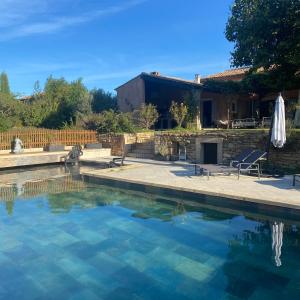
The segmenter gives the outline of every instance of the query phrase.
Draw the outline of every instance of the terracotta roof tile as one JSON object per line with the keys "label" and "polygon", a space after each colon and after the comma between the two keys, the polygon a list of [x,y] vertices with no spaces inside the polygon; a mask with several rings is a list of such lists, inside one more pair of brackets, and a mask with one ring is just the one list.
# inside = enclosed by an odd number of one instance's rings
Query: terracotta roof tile
{"label": "terracotta roof tile", "polygon": [[203,78],[204,80],[207,79],[213,79],[228,80],[233,79],[237,77],[242,76],[250,69],[248,68],[238,68],[236,69],[232,69],[228,70],[218,73],[206,76],[207,77]]}

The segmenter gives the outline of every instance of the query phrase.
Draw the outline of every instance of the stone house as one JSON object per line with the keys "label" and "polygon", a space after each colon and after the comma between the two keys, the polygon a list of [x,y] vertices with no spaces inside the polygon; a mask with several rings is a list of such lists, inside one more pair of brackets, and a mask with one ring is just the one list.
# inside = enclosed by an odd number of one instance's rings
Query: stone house
{"label": "stone house", "polygon": [[[183,102],[188,97],[194,97],[198,104],[199,109],[195,122],[198,128],[226,127],[238,120],[245,120],[250,118],[256,125],[256,121],[266,120],[271,116],[272,110],[272,106],[277,96],[276,94],[270,94],[260,99],[255,95],[226,95],[214,92],[203,86],[203,83],[208,80],[223,81],[241,81],[248,70],[247,68],[238,68],[211,75],[201,79],[200,75],[195,75],[194,81],[171,77],[162,75],[158,72],[142,73],[117,88],[116,89],[119,109],[123,112],[130,112],[140,107],[141,105],[151,103],[157,106],[160,117],[156,125],[156,129],[164,129],[173,128],[175,124],[169,113],[169,108],[172,101]],[[298,90],[286,91],[283,96],[287,102],[296,101],[300,96],[300,89]]]}
{"label": "stone house", "polygon": [[150,73],[142,73],[124,84],[116,88],[117,94],[117,98],[119,109],[123,112],[130,112],[140,107],[141,105],[151,103],[157,106],[160,117],[155,128],[162,129],[172,128],[175,125],[169,113],[169,109],[172,101],[183,102],[187,94],[199,94],[202,88],[202,83],[195,81],[191,81],[178,78],[169,77],[160,75],[157,71]]}

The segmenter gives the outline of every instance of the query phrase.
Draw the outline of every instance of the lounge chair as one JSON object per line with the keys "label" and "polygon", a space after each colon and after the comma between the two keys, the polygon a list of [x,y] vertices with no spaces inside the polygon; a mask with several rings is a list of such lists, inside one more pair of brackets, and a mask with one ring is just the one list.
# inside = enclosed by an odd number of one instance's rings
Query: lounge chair
{"label": "lounge chair", "polygon": [[245,161],[254,151],[255,150],[251,149],[248,148],[243,151],[232,160],[230,162],[230,167],[237,167],[239,163],[241,163]]}
{"label": "lounge chair", "polygon": [[116,167],[120,167],[124,165],[124,162],[126,158],[127,150],[125,143],[124,141],[123,143],[123,147],[122,145],[123,151],[122,155],[123,156],[114,158],[108,163],[107,167],[110,168]]}
{"label": "lounge chair", "polygon": [[255,150],[242,162],[238,163],[236,167],[238,168],[238,178],[239,178],[241,173],[245,172],[246,173],[250,173],[251,171],[255,171],[257,172],[259,179],[261,175],[261,171],[259,161],[264,160],[267,154],[268,153],[259,150]]}
{"label": "lounge chair", "polygon": [[110,168],[123,166],[124,165],[124,161],[126,157],[124,153],[122,157],[118,157],[114,158],[108,163],[108,167]]}
{"label": "lounge chair", "polygon": [[[208,179],[212,175],[230,175],[234,173],[238,173],[238,180],[241,173],[245,172],[249,173],[252,171],[256,171],[260,179],[261,173],[259,161],[264,159],[268,153],[257,150],[246,149],[233,160],[231,161],[230,166],[220,165],[203,165],[195,164],[195,175],[199,174],[202,175],[206,175]],[[199,172],[196,170],[199,169]]]}
{"label": "lounge chair", "polygon": [[216,174],[230,175],[233,173],[237,173],[238,169],[238,164],[245,161],[250,155],[250,154],[254,152],[254,150],[248,148],[243,151],[232,160],[231,159],[230,164],[229,166],[223,165],[205,165],[205,168],[201,165],[197,164],[195,164],[195,175],[199,174],[206,175],[207,175],[208,180],[210,175],[218,175]]}

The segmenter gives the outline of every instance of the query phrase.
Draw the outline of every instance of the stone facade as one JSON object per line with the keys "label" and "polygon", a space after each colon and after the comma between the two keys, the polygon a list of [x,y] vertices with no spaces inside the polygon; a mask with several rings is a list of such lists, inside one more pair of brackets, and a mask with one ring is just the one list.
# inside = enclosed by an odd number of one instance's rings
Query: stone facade
{"label": "stone facade", "polygon": [[[223,145],[218,150],[218,163],[222,162],[227,163],[244,149],[250,148],[254,149],[265,150],[268,140],[269,132],[266,130],[225,130],[207,131],[203,130],[201,133],[193,134],[188,134],[182,133],[178,134],[170,133],[163,133],[155,136],[155,151],[157,154],[161,143],[168,144],[169,155],[176,155],[178,152],[178,143],[185,144],[187,151],[187,158],[193,161],[197,161],[201,162],[201,153],[199,147],[199,142],[219,143]],[[278,149],[271,146],[270,153],[270,161],[274,166],[291,169],[296,169],[300,170],[300,132],[295,131],[291,135],[287,137],[287,143],[283,149]]]}
{"label": "stone facade", "polygon": [[111,154],[114,156],[121,156],[123,153],[123,148],[124,144],[127,152],[131,150],[132,145],[141,143],[145,143],[151,140],[153,140],[154,136],[154,132],[141,132],[143,133],[125,134],[114,134],[116,135],[103,134],[99,135],[99,142],[101,142],[103,147],[106,148],[111,148]]}
{"label": "stone facade", "polygon": [[131,112],[136,109],[140,107],[141,105],[145,104],[145,85],[144,80],[140,77],[136,77],[127,83],[121,86],[116,89],[117,93],[117,96],[118,106],[121,112]]}
{"label": "stone facade", "polygon": [[[128,149],[133,145],[137,143],[145,143],[154,139],[154,153],[157,157],[161,157],[161,151],[171,159],[176,159],[178,155],[178,149],[180,145],[186,146],[187,158],[192,161],[197,161],[203,163],[202,159],[201,148],[201,143],[214,143],[218,144],[218,163],[227,163],[243,150],[249,148],[262,150],[266,149],[269,134],[268,130],[205,130],[195,133],[178,133],[165,132],[129,134],[112,136],[109,137],[105,135],[100,136],[100,141],[104,147],[112,147],[112,155],[120,155],[123,153],[122,146],[124,139]],[[275,166],[289,169],[300,170],[300,132],[295,130],[292,134],[287,136],[287,143],[283,149],[278,149],[271,146],[270,153],[270,162]]]}

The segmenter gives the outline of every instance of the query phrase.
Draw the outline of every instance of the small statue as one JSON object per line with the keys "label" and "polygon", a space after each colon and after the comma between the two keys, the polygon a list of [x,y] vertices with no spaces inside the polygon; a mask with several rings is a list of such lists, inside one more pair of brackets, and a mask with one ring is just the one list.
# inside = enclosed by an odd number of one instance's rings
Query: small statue
{"label": "small statue", "polygon": [[18,137],[14,137],[14,139],[12,143],[12,153],[19,153],[23,152],[23,142]]}

